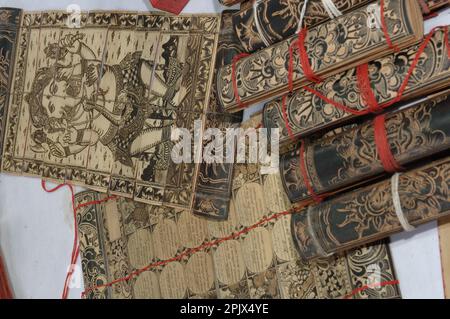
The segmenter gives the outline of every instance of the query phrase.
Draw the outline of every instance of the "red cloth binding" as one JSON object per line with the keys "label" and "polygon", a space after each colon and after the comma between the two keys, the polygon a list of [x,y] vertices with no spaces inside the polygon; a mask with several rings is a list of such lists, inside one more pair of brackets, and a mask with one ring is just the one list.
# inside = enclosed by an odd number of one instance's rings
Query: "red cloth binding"
{"label": "red cloth binding", "polygon": [[400,51],[400,49],[394,44],[393,43],[391,38],[390,37],[387,25],[385,19],[385,10],[384,8],[385,2],[384,0],[380,0],[380,5],[381,17],[380,15],[381,20],[381,24],[382,30],[384,34],[386,41],[389,47],[396,52]]}
{"label": "red cloth binding", "polygon": [[306,187],[308,192],[316,203],[319,203],[323,201],[324,197],[325,196],[318,196],[312,186],[306,167],[304,155],[305,153],[305,145],[304,141],[301,141],[300,152],[299,164],[300,170],[301,173]]}
{"label": "red cloth binding", "polygon": [[189,1],[190,0],[150,0],[151,3],[154,8],[164,11],[179,15]]}
{"label": "red cloth binding", "polygon": [[369,76],[368,62],[357,67],[357,79],[358,79],[357,83],[361,93],[361,95],[367,106],[369,111],[373,113],[379,113],[383,111],[383,109],[379,105],[372,89]]}
{"label": "red cloth binding", "polygon": [[238,61],[247,56],[249,56],[249,54],[245,53],[241,53],[233,57],[232,64],[232,83],[235,99],[240,108],[246,108],[248,105],[241,102],[241,101],[238,90],[236,74],[236,65]]}
{"label": "red cloth binding", "polygon": [[385,124],[385,115],[380,115],[375,118],[373,123],[374,131],[375,142],[378,154],[381,162],[385,171],[389,173],[393,173],[398,172],[403,170],[403,168],[396,160],[392,153],[388,139]]}

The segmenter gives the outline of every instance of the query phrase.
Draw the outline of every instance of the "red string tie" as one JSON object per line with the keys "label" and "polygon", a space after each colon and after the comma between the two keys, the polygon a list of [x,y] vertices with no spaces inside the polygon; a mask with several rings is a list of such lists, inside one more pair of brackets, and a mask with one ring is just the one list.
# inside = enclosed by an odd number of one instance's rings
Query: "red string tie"
{"label": "red string tie", "polygon": [[294,50],[296,45],[299,55],[299,61],[302,69],[305,76],[310,82],[319,83],[323,81],[319,76],[315,74],[311,66],[305,45],[305,41],[307,34],[307,28],[302,28],[298,34],[298,39],[290,44],[289,49],[289,60],[288,77],[289,91],[292,92],[294,88],[293,81],[294,70],[293,63]]}
{"label": "red string tie", "polygon": [[387,132],[385,124],[385,115],[380,115],[375,118],[373,123],[374,129],[374,133],[376,148],[381,162],[385,171],[389,173],[393,173],[398,172],[404,170],[402,166],[397,162],[391,150],[387,135]]}
{"label": "red string tie", "polygon": [[75,206],[75,195],[74,190],[72,185],[64,183],[57,186],[49,190],[46,185],[46,181],[42,179],[41,184],[44,191],[48,193],[53,193],[65,186],[68,187],[71,193],[71,199],[73,211],[74,225],[74,238],[70,264],[69,268],[67,272],[62,295],[62,299],[67,299],[70,288],[69,289],[69,284],[71,280],[72,276],[75,271],[76,263],[79,256],[79,250],[78,235],[77,214],[77,210],[83,207],[97,204],[105,202],[116,198],[116,196],[110,196],[104,199],[85,203]]}
{"label": "red string tie", "polygon": [[385,2],[384,0],[380,0],[380,9],[381,13],[380,14],[382,31],[383,31],[386,41],[389,47],[396,52],[400,51],[399,47],[394,44],[389,34],[388,28],[386,23],[385,14]]}
{"label": "red string tie", "polygon": [[300,160],[299,164],[301,173],[306,187],[308,192],[312,198],[316,203],[319,203],[323,201],[324,197],[322,196],[317,195],[313,187],[308,174],[306,167],[306,163],[304,153],[305,155],[305,145],[304,141],[301,141],[300,152]]}
{"label": "red string tie", "polygon": [[[446,30],[449,28],[446,26],[439,26],[432,29],[419,47],[416,53],[409,69],[400,87],[397,92],[397,96],[392,100],[382,104],[379,106],[381,109],[385,109],[402,100],[403,95],[409,83],[409,80],[418,64],[423,53],[427,47],[434,35],[437,29],[442,29]],[[357,116],[361,116],[370,113],[369,109],[361,110],[356,110],[346,106],[343,104],[329,98],[317,90],[309,86],[305,86],[303,89],[315,95],[327,103],[333,106],[338,109],[353,115]],[[450,60],[450,47],[449,43],[448,34],[444,40],[446,43],[448,54]]]}
{"label": "red string tie", "polygon": [[362,98],[367,106],[368,106],[368,110],[372,113],[379,113],[383,111],[383,110],[378,103],[374,93],[371,86],[369,75],[369,67],[368,63],[364,63],[366,64],[359,65],[356,70],[357,76],[357,82]]}

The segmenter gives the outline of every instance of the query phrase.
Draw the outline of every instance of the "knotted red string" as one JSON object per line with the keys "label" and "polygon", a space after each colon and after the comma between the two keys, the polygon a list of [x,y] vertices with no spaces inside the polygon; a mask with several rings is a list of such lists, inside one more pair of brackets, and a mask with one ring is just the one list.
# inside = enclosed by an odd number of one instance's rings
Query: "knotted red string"
{"label": "knotted red string", "polygon": [[249,54],[245,53],[241,53],[233,57],[232,64],[232,83],[235,99],[237,103],[240,108],[246,108],[248,105],[241,102],[240,96],[239,95],[237,82],[236,69],[236,65],[238,61],[247,56],[249,56]]}
{"label": "knotted red string", "polygon": [[388,139],[385,124],[385,115],[380,115],[375,118],[373,123],[376,148],[381,162],[385,171],[389,173],[393,173],[398,172],[403,170],[403,168],[396,160],[392,153]]}
{"label": "knotted red string", "polygon": [[79,255],[78,232],[77,215],[77,210],[84,207],[101,203],[111,200],[116,198],[116,196],[110,196],[103,199],[80,204],[81,205],[75,206],[75,196],[73,186],[67,183],[61,184],[49,190],[46,185],[46,181],[42,179],[41,184],[44,191],[48,193],[53,193],[65,186],[67,186],[71,193],[71,199],[73,211],[74,225],[74,237],[70,266],[67,272],[62,295],[62,299],[67,299],[70,288],[69,285],[73,274],[75,270],[75,266]]}
{"label": "knotted red string", "polygon": [[132,272],[128,275],[114,280],[105,284],[102,284],[86,288],[82,295],[83,298],[90,292],[94,291],[94,290],[113,286],[115,284],[128,281],[144,272],[156,267],[164,266],[170,263],[182,260],[186,257],[203,250],[217,246],[224,242],[236,239],[263,225],[279,218],[293,214],[306,206],[304,204],[300,204],[290,210],[281,212],[265,217],[254,224],[239,231],[233,233],[228,236],[213,240],[202,244],[194,248],[190,248],[183,251],[171,258],[153,263]]}
{"label": "knotted red string", "polygon": [[357,77],[357,83],[363,99],[367,106],[368,110],[372,113],[379,113],[383,111],[383,110],[379,105],[376,98],[371,86],[369,75],[369,71],[368,62],[357,67],[356,71]]}
{"label": "knotted red string", "polygon": [[384,34],[386,41],[389,47],[396,52],[400,51],[399,47],[394,44],[393,43],[391,38],[389,34],[388,28],[385,19],[385,11],[384,4],[385,4],[384,0],[380,0],[380,5],[381,17],[380,15],[381,20],[381,24],[382,30]]}
{"label": "knotted red string", "polygon": [[298,41],[297,41],[299,53],[300,63],[304,73],[305,77],[310,81],[315,83],[319,83],[323,81],[318,75],[316,75],[312,69],[306,49],[305,44],[305,40],[308,32],[307,28],[302,28],[300,32],[298,34]]}
{"label": "knotted red string", "polygon": [[[389,107],[398,102],[402,99],[404,92],[408,86],[409,80],[418,64],[420,60],[421,56],[427,47],[435,33],[439,29],[444,29],[446,34],[445,40],[448,52],[450,59],[450,46],[448,43],[447,26],[439,26],[432,29],[419,47],[416,53],[409,69],[404,79],[397,92],[397,96],[393,99],[383,104],[379,105],[379,108],[384,109]],[[371,111],[367,108],[363,110],[355,110],[329,98],[320,92],[309,86],[306,86],[302,88],[313,94],[334,107],[348,113],[357,116],[368,115]]]}
{"label": "knotted red string", "polygon": [[305,41],[307,34],[307,28],[302,28],[298,34],[298,39],[292,42],[289,47],[288,75],[288,83],[289,91],[292,92],[294,88],[293,81],[294,67],[293,65],[294,59],[293,59],[295,47],[296,47],[299,53],[299,61],[304,74],[305,78],[311,82],[315,83],[319,83],[323,80],[317,75],[316,75],[312,69],[306,49],[305,45]]}
{"label": "knotted red string", "polygon": [[309,177],[306,167],[306,163],[304,155],[305,153],[305,145],[304,141],[301,141],[300,150],[300,154],[299,163],[300,171],[306,187],[309,194],[316,203],[318,203],[322,202],[325,196],[323,195],[320,196],[316,194]]}

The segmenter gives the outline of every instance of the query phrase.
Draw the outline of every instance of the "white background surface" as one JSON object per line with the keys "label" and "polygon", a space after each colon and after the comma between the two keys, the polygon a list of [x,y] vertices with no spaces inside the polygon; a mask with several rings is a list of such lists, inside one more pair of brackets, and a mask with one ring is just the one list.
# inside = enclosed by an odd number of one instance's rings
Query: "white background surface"
{"label": "white background surface", "polygon": [[[0,244],[16,297],[21,298],[60,298],[71,253],[74,229],[69,189],[65,188],[53,194],[47,194],[41,188],[40,179],[12,176],[1,174],[0,179]],[[431,223],[410,234],[394,236],[392,240],[391,249],[403,298],[443,298],[443,292],[437,229],[435,223]],[[147,0],[40,0],[0,0],[0,6],[19,7],[29,11],[57,9],[64,11],[68,4],[77,3],[83,11],[96,9],[123,10],[152,10]],[[220,6],[216,0],[191,0],[183,12],[220,12],[224,7]],[[82,290],[82,286],[71,290],[69,298],[79,298]],[[449,24],[448,10],[446,15],[441,17],[439,22],[432,21],[436,24]]]}

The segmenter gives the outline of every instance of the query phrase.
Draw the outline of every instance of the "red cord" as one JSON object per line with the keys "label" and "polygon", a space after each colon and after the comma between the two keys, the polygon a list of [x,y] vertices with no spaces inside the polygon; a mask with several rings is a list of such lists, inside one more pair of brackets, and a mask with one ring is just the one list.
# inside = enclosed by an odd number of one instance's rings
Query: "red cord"
{"label": "red cord", "polygon": [[384,4],[385,6],[384,0],[380,0],[381,22],[382,29],[387,43],[390,48],[395,52],[399,52],[400,51],[399,47],[394,44],[393,45],[392,39],[391,39],[389,34],[387,25],[385,19],[385,11]]}
{"label": "red cord", "polygon": [[235,99],[237,103],[240,108],[246,108],[248,105],[241,102],[241,101],[238,90],[236,72],[236,65],[238,61],[247,56],[249,56],[249,54],[245,53],[241,53],[233,57],[232,64],[232,83]]}
{"label": "red cord", "polygon": [[366,115],[368,113],[367,110],[355,110],[344,105],[327,97],[320,92],[316,90],[309,86],[305,86],[303,89],[315,95],[327,103],[345,112],[358,116]]}
{"label": "red cord", "polygon": [[318,75],[316,75],[312,69],[307,52],[305,46],[305,40],[308,32],[307,28],[302,28],[300,32],[298,34],[298,39],[297,43],[298,45],[300,62],[305,76],[308,80],[315,83],[319,83],[323,81]]}
{"label": "red cord", "polygon": [[307,29],[303,28],[298,34],[298,39],[292,42],[289,47],[288,75],[288,83],[289,91],[292,93],[294,89],[293,79],[294,71],[293,60],[295,45],[299,52],[299,58],[302,69],[307,80],[314,83],[319,83],[323,81],[318,75],[316,75],[312,69],[306,50],[305,45],[305,41],[307,34]]}
{"label": "red cord", "polygon": [[367,106],[368,110],[373,113],[379,113],[383,111],[383,110],[379,105],[376,98],[371,86],[369,75],[369,67],[368,63],[364,63],[366,64],[359,65],[356,70],[357,76],[357,83],[362,97]]}
{"label": "red cord", "polygon": [[299,164],[300,170],[301,173],[306,187],[308,192],[315,202],[318,203],[322,202],[324,198],[324,195],[320,196],[318,196],[313,188],[311,183],[309,177],[306,167],[306,164],[304,156],[305,152],[305,145],[304,141],[301,141],[300,152]]}
{"label": "red cord", "polygon": [[0,251],[0,300],[5,299],[13,299],[13,294],[10,285],[8,275],[6,268],[6,266],[3,261],[3,257]]}
{"label": "red cord", "polygon": [[169,263],[181,260],[185,257],[189,256],[199,251],[212,247],[217,246],[223,242],[235,239],[247,233],[256,228],[273,220],[275,220],[283,216],[290,215],[299,209],[300,209],[304,206],[299,206],[294,209],[275,214],[269,217],[264,218],[255,224],[251,226],[245,228],[238,232],[232,234],[226,237],[220,238],[216,240],[206,243],[194,248],[185,250],[179,254],[172,258],[150,264],[140,269],[133,271],[129,275],[115,280],[105,284],[89,287],[82,293],[82,297],[86,296],[86,294],[96,289],[105,288],[121,282],[128,281],[134,277],[139,275],[143,272],[148,271],[149,269],[165,265]]}
{"label": "red cord", "polygon": [[[431,31],[424,40],[418,49],[411,65],[399,89],[395,98],[383,104],[378,106],[383,109],[387,108],[400,101],[408,85],[410,77],[411,77],[423,53],[437,30],[442,28],[446,30],[448,26],[439,26],[432,29]],[[303,89],[315,95],[323,100],[327,103],[343,111],[353,115],[358,116],[366,115],[370,113],[369,109],[360,110],[356,110],[346,106],[325,96],[325,95],[309,86],[305,86]],[[449,55],[450,59],[450,46],[448,43],[448,36],[446,39]]]}
{"label": "red cord", "polygon": [[359,293],[368,289],[379,287],[398,285],[400,284],[399,280],[395,280],[391,281],[387,281],[378,283],[371,284],[369,285],[365,285],[352,291],[349,295],[345,296],[344,299],[349,299],[355,295]]}
{"label": "red cord", "polygon": [[393,173],[398,172],[403,170],[402,166],[398,164],[398,163],[392,153],[388,139],[385,124],[385,115],[380,115],[375,118],[373,123],[374,129],[374,133],[376,148],[378,152],[380,160],[382,164],[385,171],[389,173]]}
{"label": "red cord", "polygon": [[74,225],[74,239],[69,270],[67,272],[62,295],[62,299],[67,299],[70,288],[69,289],[69,284],[73,274],[75,270],[75,265],[79,256],[78,232],[77,217],[76,213],[78,209],[84,207],[101,203],[111,200],[116,198],[116,196],[110,196],[104,199],[85,203],[75,206],[75,196],[73,186],[67,183],[61,184],[51,189],[47,189],[46,182],[45,180],[41,180],[41,185],[44,191],[48,193],[53,193],[65,186],[69,187],[71,194],[71,199],[73,211]]}

